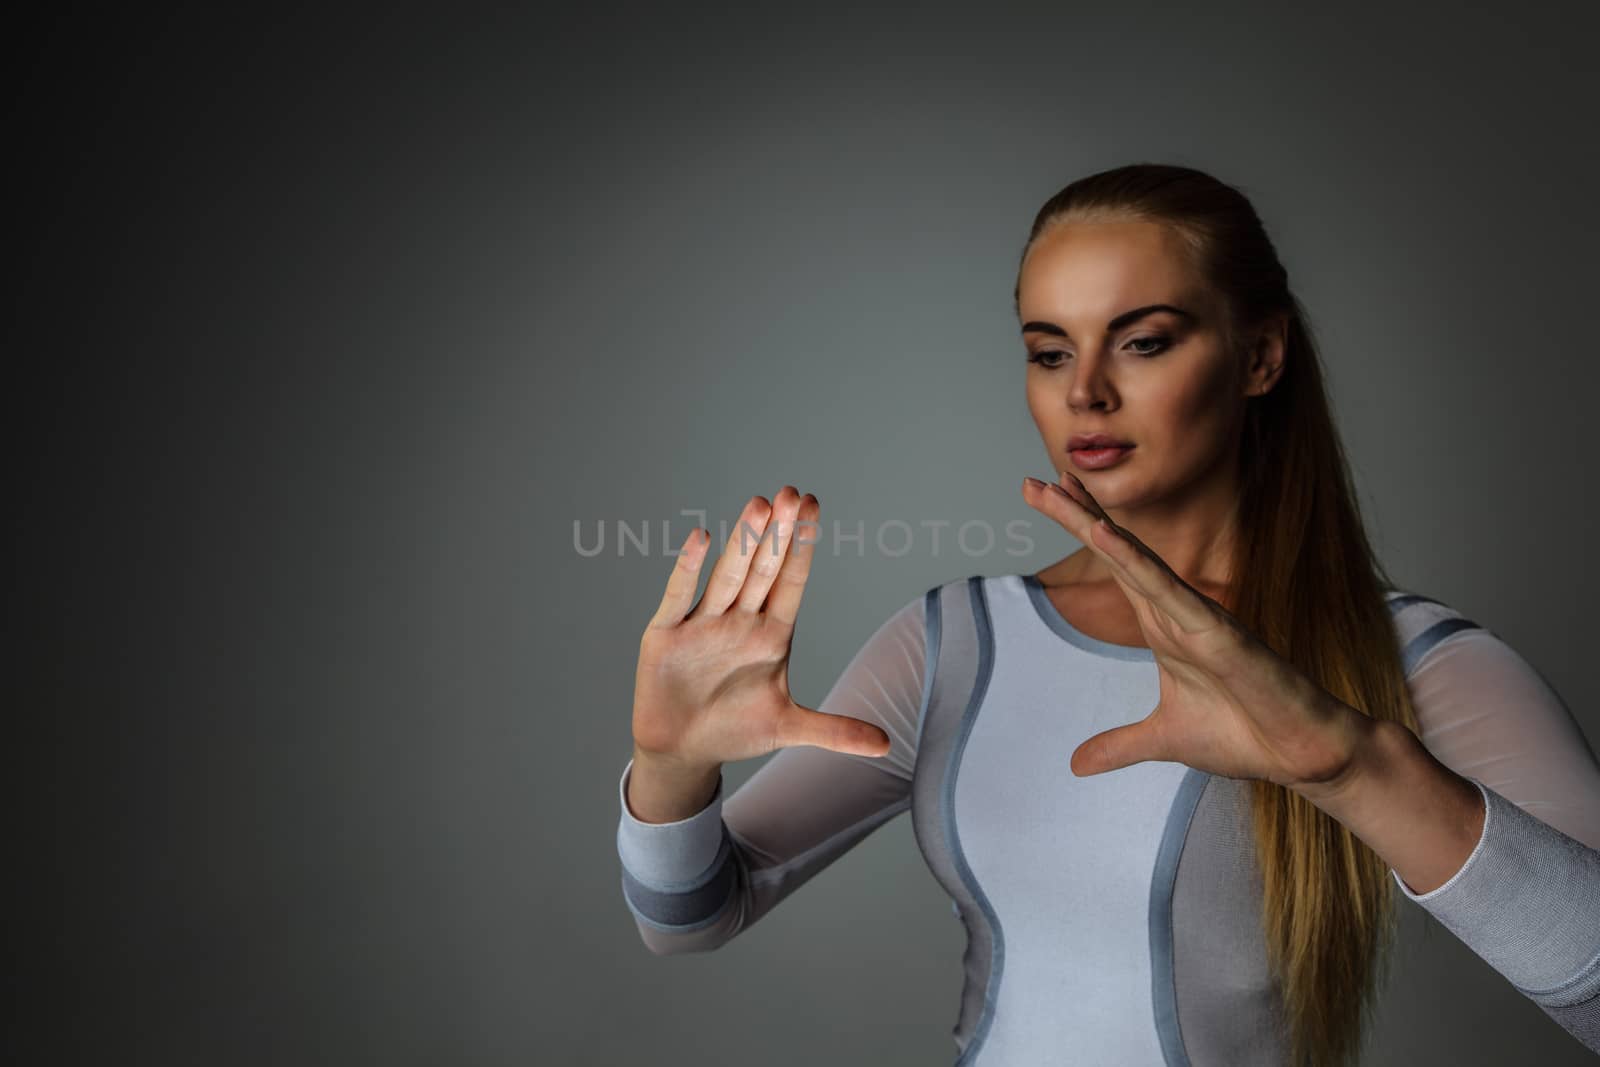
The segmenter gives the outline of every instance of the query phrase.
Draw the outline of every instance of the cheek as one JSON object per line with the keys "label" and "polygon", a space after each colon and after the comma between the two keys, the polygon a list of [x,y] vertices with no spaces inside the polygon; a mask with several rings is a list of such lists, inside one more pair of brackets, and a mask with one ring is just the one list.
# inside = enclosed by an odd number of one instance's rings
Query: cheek
{"label": "cheek", "polygon": [[1224,445],[1231,426],[1232,414],[1227,403],[1227,384],[1223,375],[1212,374],[1206,378],[1168,383],[1150,393],[1143,408],[1148,418],[1140,419],[1149,431],[1169,445],[1181,445],[1183,454],[1196,458],[1213,453]]}
{"label": "cheek", "polygon": [[1062,405],[1046,383],[1040,381],[1039,377],[1031,376],[1026,388],[1026,401],[1029,412],[1035,424],[1040,430],[1044,430],[1062,417]]}

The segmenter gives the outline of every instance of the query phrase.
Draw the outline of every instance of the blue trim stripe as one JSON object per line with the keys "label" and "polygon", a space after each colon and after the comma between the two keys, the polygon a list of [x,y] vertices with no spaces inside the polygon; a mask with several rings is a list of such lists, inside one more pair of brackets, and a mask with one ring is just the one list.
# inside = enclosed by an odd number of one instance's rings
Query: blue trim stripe
{"label": "blue trim stripe", "polygon": [[1442,641],[1453,634],[1463,630],[1482,629],[1474,621],[1459,617],[1440,620],[1417,635],[1408,642],[1402,654],[1404,669],[1408,675],[1413,672],[1422,659]]}
{"label": "blue trim stripe", "polygon": [[716,858],[704,877],[695,882],[678,885],[653,885],[642,882],[623,866],[622,889],[630,910],[656,928],[676,932],[687,932],[710,924],[723,913],[734,895],[736,874],[730,837],[725,826],[720,847]]}
{"label": "blue trim stripe", "polygon": [[993,632],[981,576],[972,576],[967,581],[978,640],[978,660],[976,677],[946,769],[942,798],[943,820],[949,853],[961,879],[978,904],[992,932],[992,947],[982,1015],[975,1027],[973,1037],[955,1067],[971,1065],[983,1044],[993,1021],[1004,960],[1003,934],[997,914],[975,877],[964,855],[957,831],[954,806],[956,780],[965,746],[989,684],[994,659]]}
{"label": "blue trim stripe", "polygon": [[1172,905],[1178,865],[1192,818],[1210,775],[1191,766],[1181,781],[1168,814],[1153,870],[1149,903],[1149,930],[1154,1020],[1167,1067],[1188,1067],[1189,1061],[1184,1047],[1177,1014]]}
{"label": "blue trim stripe", "polygon": [[933,587],[924,594],[924,612],[925,648],[924,677],[918,715],[917,741],[920,752],[924,734],[939,656],[942,633],[942,602],[940,596],[940,587]]}
{"label": "blue trim stripe", "polygon": [[[940,595],[941,587],[936,586],[924,594],[925,653],[923,686],[919,708],[917,737],[918,751],[922,751],[922,740],[925,730],[938,662],[942,637],[942,601]],[[959,904],[952,898],[952,911],[957,920],[961,918]]]}
{"label": "blue trim stripe", "polygon": [[683,934],[690,933],[706,928],[720,921],[736,900],[735,894],[730,892],[725,903],[713,914],[701,920],[685,924],[671,924],[659,922],[640,910],[628,896],[630,882],[625,873],[622,879],[623,895],[631,913],[639,922],[653,929],[672,934]]}
{"label": "blue trim stripe", "polygon": [[1152,648],[1120,645],[1095,638],[1074,627],[1059,611],[1049,599],[1042,584],[1035,574],[1023,574],[1022,580],[1030,600],[1037,614],[1050,629],[1065,641],[1085,651],[1104,657],[1133,662],[1154,662],[1155,658]]}
{"label": "blue trim stripe", "polygon": [[1427,603],[1445,607],[1441,602],[1418,594],[1402,594],[1388,598],[1388,606],[1391,612],[1397,612],[1406,607],[1416,603]]}

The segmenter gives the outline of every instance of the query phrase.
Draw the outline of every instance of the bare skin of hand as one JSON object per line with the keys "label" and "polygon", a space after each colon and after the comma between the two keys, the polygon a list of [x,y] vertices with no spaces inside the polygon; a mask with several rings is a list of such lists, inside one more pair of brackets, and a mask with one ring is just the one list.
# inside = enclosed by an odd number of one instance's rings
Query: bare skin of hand
{"label": "bare skin of hand", "polygon": [[1193,588],[1128,531],[1114,524],[1075,475],[1064,471],[1060,485],[1027,478],[1022,489],[1027,504],[1056,521],[1104,561],[1133,608],[1142,633],[1155,658],[1159,676],[1160,702],[1144,719],[1090,736],[1073,751],[1069,767],[1079,776],[1097,774],[1149,760],[1179,762],[1206,772],[1239,779],[1264,779],[1290,788],[1333,787],[1352,768],[1356,751],[1376,722],[1335,698],[1255,637],[1215,600]]}
{"label": "bare skin of hand", "polygon": [[709,549],[709,536],[697,528],[685,541],[657,610],[641,636],[635,686],[633,728],[636,752],[662,766],[681,768],[688,774],[800,744],[867,756],[885,756],[890,738],[880,727],[852,718],[824,713],[794,702],[789,690],[788,667],[795,622],[810,569],[820,509],[815,497],[785,485],[770,504],[758,495],[747,503],[697,605],[693,603],[700,571]]}

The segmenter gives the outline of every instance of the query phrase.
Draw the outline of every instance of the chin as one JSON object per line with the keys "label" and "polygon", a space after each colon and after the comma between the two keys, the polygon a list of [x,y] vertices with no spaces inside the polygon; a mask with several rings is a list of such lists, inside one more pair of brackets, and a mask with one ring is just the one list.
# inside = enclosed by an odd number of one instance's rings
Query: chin
{"label": "chin", "polygon": [[1121,466],[1102,470],[1079,470],[1069,459],[1062,468],[1083,483],[1098,504],[1110,511],[1145,503],[1149,495],[1149,487],[1139,478]]}

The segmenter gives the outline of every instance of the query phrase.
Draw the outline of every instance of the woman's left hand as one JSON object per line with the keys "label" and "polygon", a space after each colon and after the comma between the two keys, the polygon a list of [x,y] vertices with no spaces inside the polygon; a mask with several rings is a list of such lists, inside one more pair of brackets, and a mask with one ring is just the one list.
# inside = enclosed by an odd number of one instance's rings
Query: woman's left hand
{"label": "woman's left hand", "polygon": [[1334,787],[1353,765],[1358,744],[1377,722],[1329,694],[1246,629],[1216,601],[1193,588],[1128,531],[1115,525],[1076,477],[1067,471],[1065,487],[1028,478],[1023,491],[1028,504],[1061,524],[1104,562],[1131,604],[1158,667],[1160,700],[1144,719],[1095,734],[1076,747],[1069,764],[1076,775],[1092,775],[1149,760],[1173,761],[1230,778],[1260,778],[1288,787]]}

